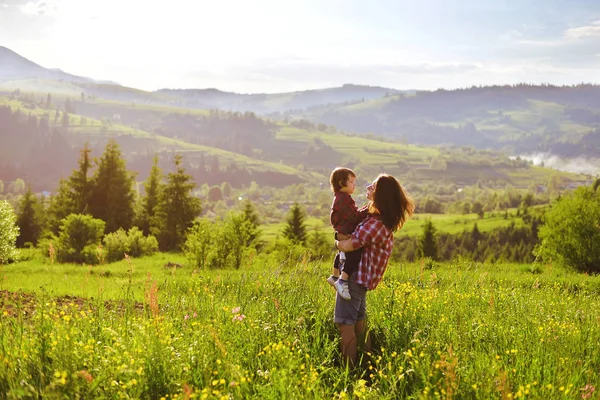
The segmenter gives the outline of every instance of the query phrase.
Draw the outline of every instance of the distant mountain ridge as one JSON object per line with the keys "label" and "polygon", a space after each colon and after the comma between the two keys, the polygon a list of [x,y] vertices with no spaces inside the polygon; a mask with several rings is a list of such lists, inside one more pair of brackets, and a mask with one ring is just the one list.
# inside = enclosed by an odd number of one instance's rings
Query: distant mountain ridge
{"label": "distant mountain ridge", "polygon": [[92,79],[67,73],[59,69],[53,69],[45,68],[33,62],[11,50],[0,45],[0,81],[17,80],[21,79],[34,78],[51,79],[62,80],[72,82],[95,82]]}
{"label": "distant mountain ridge", "polygon": [[221,91],[217,89],[162,89],[156,92],[183,99],[181,106],[196,108],[219,108],[234,111],[250,111],[263,114],[293,110],[307,109],[327,104],[341,104],[349,102],[370,100],[407,92],[389,88],[373,86],[350,84],[344,84],[343,86],[320,89],[270,94],[261,93],[253,94],[241,94]]}
{"label": "distant mountain ridge", "polygon": [[373,134],[398,141],[429,146],[448,145],[500,150],[512,155],[545,152],[566,157],[595,156],[600,153],[600,86],[591,84],[570,86],[534,85],[527,84],[472,87],[463,89],[427,91],[402,91],[385,87],[348,84],[338,87],[283,93],[241,94],[214,89],[163,89],[151,92],[77,76],[55,69],[44,68],[4,47],[0,47],[0,92],[11,93],[17,90],[43,96],[47,93],[77,99],[85,97],[89,99],[169,108],[183,110],[219,110],[258,114],[271,120],[290,122],[324,124],[352,133]]}
{"label": "distant mountain ridge", "polygon": [[152,92],[126,87],[113,82],[97,81],[93,79],[70,74],[59,69],[45,68],[0,45],[0,89],[22,88],[27,91],[35,91],[36,87],[41,92],[62,90],[59,84],[36,81],[40,80],[54,80],[63,82],[63,94],[70,94],[78,90],[72,84],[81,85],[81,92],[101,98],[118,101],[130,101],[148,104],[167,105],[178,107],[198,109],[219,109],[243,112],[249,111],[261,114],[277,113],[293,110],[307,109],[327,104],[343,104],[351,102],[372,100],[388,95],[407,93],[395,89],[372,86],[349,84],[338,87],[293,92],[269,94],[264,93],[246,94],[227,92],[212,88],[202,89],[162,89]]}

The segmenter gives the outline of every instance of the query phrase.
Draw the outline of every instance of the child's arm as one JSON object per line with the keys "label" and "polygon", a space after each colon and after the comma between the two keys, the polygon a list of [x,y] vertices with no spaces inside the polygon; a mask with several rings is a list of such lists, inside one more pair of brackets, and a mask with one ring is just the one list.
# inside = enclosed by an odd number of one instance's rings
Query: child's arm
{"label": "child's arm", "polygon": [[361,215],[361,221],[365,219],[368,215],[369,205],[366,205],[358,209],[358,211]]}
{"label": "child's arm", "polygon": [[346,221],[351,223],[355,225],[362,221],[366,217],[368,209],[369,208],[365,209],[366,206],[358,209],[352,197],[348,196],[348,201],[338,201],[334,202],[333,206],[333,210],[337,215],[337,221]]}

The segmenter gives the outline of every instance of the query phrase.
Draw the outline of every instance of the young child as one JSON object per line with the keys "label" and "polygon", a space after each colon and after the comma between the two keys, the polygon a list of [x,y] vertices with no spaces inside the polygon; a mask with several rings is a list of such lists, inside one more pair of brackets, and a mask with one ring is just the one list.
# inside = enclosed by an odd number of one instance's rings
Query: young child
{"label": "young child", "polygon": [[[338,167],[332,173],[330,177],[331,188],[334,193],[334,197],[331,209],[330,221],[336,233],[336,239],[338,233],[349,236],[360,222],[367,216],[368,210],[367,206],[358,209],[351,195],[354,191],[356,186],[356,176],[354,172],[348,168]],[[336,289],[342,298],[349,300],[351,299],[347,282],[351,274],[357,271],[361,257],[362,249],[346,253],[340,251],[337,254],[334,263],[331,276],[327,278],[328,283]]]}

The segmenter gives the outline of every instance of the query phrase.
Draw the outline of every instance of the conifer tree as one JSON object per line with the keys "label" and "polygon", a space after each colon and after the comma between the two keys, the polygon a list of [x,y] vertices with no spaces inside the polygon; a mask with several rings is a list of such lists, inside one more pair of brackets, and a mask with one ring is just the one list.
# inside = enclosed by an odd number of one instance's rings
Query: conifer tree
{"label": "conifer tree", "polygon": [[332,246],[331,241],[328,240],[329,237],[322,231],[320,230],[318,226],[314,226],[311,234],[307,240],[308,245],[314,258],[324,258],[330,256],[332,252]]}
{"label": "conifer tree", "polygon": [[157,213],[163,187],[162,179],[164,178],[161,170],[158,165],[158,156],[155,156],[152,168],[149,176],[144,184],[145,194],[141,201],[141,209],[137,224],[145,235],[151,234],[156,235],[158,232],[158,228],[159,224],[157,220]]}
{"label": "conifer tree", "polygon": [[287,218],[287,224],[284,228],[283,232],[283,236],[295,243],[304,245],[306,242],[306,238],[307,236],[305,222],[304,223],[305,217],[302,210],[297,202],[295,202],[291,209]]}
{"label": "conifer tree", "polygon": [[95,218],[103,220],[106,224],[105,229],[106,233],[114,232],[120,228],[128,230],[132,227],[134,212],[134,179],[133,174],[126,169],[126,165],[117,142],[114,139],[109,141],[102,156],[98,162],[98,167],[93,179],[93,184],[92,195],[89,201],[89,212]]}
{"label": "conifer tree", "polygon": [[420,257],[429,257],[434,260],[437,260],[438,256],[437,242],[436,237],[436,230],[431,220],[432,219],[427,219],[423,227],[423,232],[418,242],[418,253]]}
{"label": "conifer tree", "polygon": [[167,181],[161,193],[157,216],[160,224],[159,243],[160,250],[177,250],[184,244],[186,236],[186,230],[192,226],[195,218],[198,217],[202,210],[200,200],[192,194],[195,184],[191,175],[185,173],[185,169],[182,165],[182,155],[176,155],[175,160],[176,172],[168,174]]}
{"label": "conifer tree", "polygon": [[88,206],[93,187],[93,181],[89,176],[92,167],[90,155],[91,150],[86,142],[80,153],[79,168],[73,171],[70,177],[66,180],[61,180],[56,194],[50,200],[50,205],[48,211],[48,227],[53,233],[58,234],[60,223],[61,220],[71,214],[84,214],[89,212]]}
{"label": "conifer tree", "polygon": [[242,213],[244,220],[250,222],[249,235],[249,240],[247,246],[254,244],[256,245],[259,244],[260,238],[260,232],[259,228],[260,222],[258,214],[252,202],[247,198],[244,203],[244,207]]}
{"label": "conifer tree", "polygon": [[70,196],[72,200],[73,213],[81,214],[85,214],[87,210],[90,197],[93,187],[93,182],[90,176],[92,165],[90,156],[91,150],[88,143],[86,142],[83,149],[80,152],[81,156],[78,162],[80,169],[74,170],[68,181],[70,192]]}
{"label": "conifer tree", "polygon": [[48,227],[52,233],[57,234],[59,233],[60,224],[62,219],[75,212],[75,208],[71,194],[69,183],[66,179],[61,179],[59,182],[59,186],[56,194],[50,198],[50,204],[48,210]]}
{"label": "conifer tree", "polygon": [[478,228],[477,223],[475,223],[473,229],[471,233],[471,237],[474,247],[477,247],[479,243],[479,241],[483,239],[483,236]]}
{"label": "conifer tree", "polygon": [[18,247],[23,247],[24,244],[28,242],[36,246],[43,228],[43,222],[41,214],[40,203],[29,187],[27,191],[20,201],[19,205],[19,209],[17,217],[17,225],[19,226],[20,232],[16,242]]}

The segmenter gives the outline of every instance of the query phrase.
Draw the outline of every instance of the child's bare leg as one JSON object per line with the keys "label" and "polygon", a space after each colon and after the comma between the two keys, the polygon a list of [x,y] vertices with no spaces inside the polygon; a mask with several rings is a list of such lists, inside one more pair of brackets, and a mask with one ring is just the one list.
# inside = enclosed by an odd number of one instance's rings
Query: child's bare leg
{"label": "child's bare leg", "polygon": [[339,278],[340,274],[340,269],[336,268],[332,268],[332,276],[333,276],[337,278]]}
{"label": "child's bare leg", "polygon": [[349,280],[349,276],[346,272],[342,271],[341,275],[341,279],[347,281]]}

